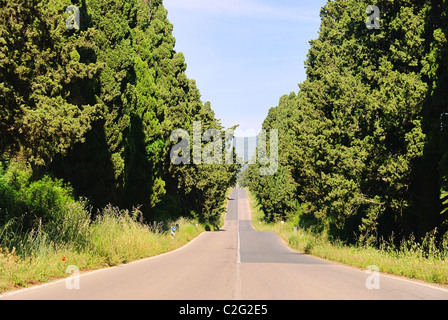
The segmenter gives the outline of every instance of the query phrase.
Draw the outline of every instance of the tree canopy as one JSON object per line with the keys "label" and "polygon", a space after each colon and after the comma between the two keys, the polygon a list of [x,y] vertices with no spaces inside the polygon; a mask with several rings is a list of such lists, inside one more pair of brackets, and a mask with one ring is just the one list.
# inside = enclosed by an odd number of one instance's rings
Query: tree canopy
{"label": "tree canopy", "polygon": [[[227,188],[234,184],[239,166],[220,165],[193,167],[173,165],[170,161],[170,151],[174,144],[170,139],[171,131],[181,128],[190,131],[193,121],[201,121],[204,128],[224,129],[208,103],[204,103],[194,80],[188,79],[185,73],[187,67],[183,54],[174,50],[175,40],[172,34],[173,26],[167,19],[167,12],[161,0],[87,0],[71,2],[67,0],[17,1],[3,0],[0,11],[0,155],[5,160],[20,160],[32,164],[34,180],[50,174],[70,183],[77,195],[87,197],[96,209],[111,203],[126,208],[139,206],[149,221],[157,216],[170,217],[193,214],[204,221],[216,220]],[[71,4],[79,8],[79,28],[67,28],[66,22],[74,12],[65,12]]]}
{"label": "tree canopy", "polygon": [[[306,63],[307,80],[300,84],[299,92],[282,97],[278,106],[271,109],[263,125],[264,129],[280,129],[279,160],[281,170],[273,177],[260,177],[253,168],[243,174],[243,182],[255,192],[265,210],[268,219],[285,218],[295,219],[304,226],[344,240],[353,241],[357,240],[374,242],[382,236],[423,236],[437,227],[442,233],[447,231],[447,213],[443,202],[447,187],[447,101],[446,96],[447,44],[447,1],[379,1],[338,0],[329,2],[321,9],[321,24],[318,39],[312,40]],[[371,4],[380,8],[380,29],[366,27],[366,9]]]}

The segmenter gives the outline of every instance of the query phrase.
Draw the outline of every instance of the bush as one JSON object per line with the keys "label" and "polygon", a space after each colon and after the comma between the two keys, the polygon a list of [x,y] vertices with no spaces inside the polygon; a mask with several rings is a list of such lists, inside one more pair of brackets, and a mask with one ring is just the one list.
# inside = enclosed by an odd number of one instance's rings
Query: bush
{"label": "bush", "polygon": [[71,188],[63,185],[62,181],[58,180],[54,180],[48,177],[45,177],[41,180],[33,182],[26,188],[22,188],[20,193],[21,199],[24,200],[29,211],[28,214],[32,214],[37,219],[42,219],[42,223],[55,222],[61,220],[67,205],[74,202]]}
{"label": "bush", "polygon": [[[0,169],[0,292],[18,286],[27,286],[41,281],[45,282],[52,278],[66,276],[65,269],[68,263],[78,266],[83,270],[94,269],[127,262],[156,255],[170,251],[184,245],[204,231],[203,227],[196,226],[194,221],[183,219],[167,222],[167,228],[163,228],[162,223],[144,224],[142,214],[137,208],[132,211],[125,210],[109,205],[93,216],[85,199],[75,200],[70,187],[61,181],[46,177],[38,181],[32,181],[29,168],[12,163],[6,170]],[[173,237],[168,230],[168,226],[179,225],[179,230]]]}
{"label": "bush", "polygon": [[[47,176],[37,181],[31,181],[32,173],[30,167],[17,162],[12,162],[6,170],[2,169],[0,173],[0,245],[9,248],[21,246],[19,239],[34,237],[41,231],[52,241],[71,241],[78,238],[83,229],[82,225],[90,221],[90,215],[86,209],[85,201],[78,202],[74,200],[72,188],[64,184],[61,180],[53,179]],[[37,242],[34,238],[31,242]]]}

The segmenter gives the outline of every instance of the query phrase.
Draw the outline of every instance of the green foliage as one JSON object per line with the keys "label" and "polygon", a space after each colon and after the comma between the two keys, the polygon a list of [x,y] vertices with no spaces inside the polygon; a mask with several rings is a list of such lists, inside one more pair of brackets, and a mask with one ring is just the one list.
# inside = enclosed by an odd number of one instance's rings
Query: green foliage
{"label": "green foliage", "polygon": [[[68,30],[65,25],[67,1],[13,1],[7,0],[0,10],[0,153],[2,159],[17,159],[30,164],[32,169],[22,201],[43,212],[36,213],[24,205],[29,215],[39,217],[58,215],[59,201],[69,196],[62,193],[62,179],[72,186],[71,196],[88,198],[95,211],[111,204],[124,208],[140,207],[148,221],[157,220],[156,214],[170,209],[170,215],[194,215],[205,221],[216,220],[226,190],[235,180],[238,166],[222,167],[175,168],[168,159],[173,144],[169,135],[176,129],[190,129],[193,121],[202,121],[205,128],[221,128],[208,102],[204,104],[194,81],[187,78],[185,57],[174,50],[175,40],[172,34],[173,27],[168,20],[162,1],[126,0],[90,0],[74,3],[80,10],[80,29]],[[165,199],[176,199],[169,205]],[[56,179],[42,178],[50,174]],[[196,184],[201,179],[205,184]]]}
{"label": "green foliage", "polygon": [[[271,109],[263,125],[264,129],[274,128],[280,130],[279,159],[281,169],[275,177],[260,177],[254,168],[243,175],[244,181],[257,195],[268,219],[272,220],[274,213],[281,212],[281,216],[292,218],[299,216],[302,225],[344,240],[374,242],[393,233],[403,236],[414,234],[421,237],[435,228],[443,227],[440,196],[441,184],[446,186],[446,139],[443,114],[446,110],[443,86],[445,81],[446,55],[440,55],[447,48],[441,44],[446,42],[446,2],[383,1],[377,3],[355,0],[328,1],[321,11],[321,25],[318,39],[312,40],[306,63],[307,79],[301,84],[299,93],[282,97],[278,107]],[[380,30],[368,30],[365,25],[365,10],[368,5],[379,5],[381,13]],[[282,210],[277,205],[281,203],[292,203]],[[296,204],[289,199],[296,199]]]}
{"label": "green foliage", "polygon": [[13,163],[6,172],[0,175],[0,224],[6,224],[11,221],[13,221],[18,232],[28,233],[31,229],[47,225],[51,227],[58,226],[66,217],[68,207],[76,202],[72,195],[72,189],[60,180],[51,178],[47,176],[40,180],[36,181],[30,180],[31,174],[31,169],[18,163]]}
{"label": "green foliage", "polygon": [[[51,3],[47,1],[4,1],[0,13],[0,102],[0,153],[14,154],[21,151],[31,163],[38,165],[47,165],[57,153],[64,153],[77,142],[82,142],[84,135],[90,128],[90,123],[95,116],[96,108],[95,102],[92,98],[95,91],[94,86],[100,66],[83,58],[78,54],[91,48],[91,31],[83,31],[79,33],[70,33],[65,27],[65,20],[60,11],[65,8],[66,1],[58,0]],[[92,84],[86,89],[85,84]]]}

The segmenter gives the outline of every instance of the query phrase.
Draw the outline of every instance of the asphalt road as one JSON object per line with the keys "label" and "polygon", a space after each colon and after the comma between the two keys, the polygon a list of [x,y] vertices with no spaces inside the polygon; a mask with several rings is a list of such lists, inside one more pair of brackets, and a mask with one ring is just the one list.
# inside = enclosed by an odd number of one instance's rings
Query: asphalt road
{"label": "asphalt road", "polygon": [[0,299],[79,300],[270,300],[342,300],[346,299],[355,300],[448,299],[448,292],[446,288],[386,275],[367,273],[366,271],[333,263],[290,250],[278,235],[271,232],[258,232],[254,230],[250,217],[250,212],[246,192],[241,189],[235,189],[230,196],[225,226],[218,232],[205,232],[186,247],[164,255],[120,266],[83,274],[76,279],[62,280],[49,284],[2,295]]}

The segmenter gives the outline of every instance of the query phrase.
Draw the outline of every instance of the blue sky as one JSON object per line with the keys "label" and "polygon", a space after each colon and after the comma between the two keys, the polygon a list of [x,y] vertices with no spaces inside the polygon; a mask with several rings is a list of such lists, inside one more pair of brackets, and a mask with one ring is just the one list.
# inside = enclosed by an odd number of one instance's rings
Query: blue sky
{"label": "blue sky", "polygon": [[309,41],[317,37],[320,24],[319,12],[327,0],[304,1],[278,0],[274,1],[260,0],[164,0],[164,5],[168,12],[168,18],[173,25],[176,44],[175,51],[184,53],[187,65],[187,76],[196,81],[204,102],[210,101],[216,116],[226,128],[239,124],[240,126],[237,136],[251,136],[257,133],[270,108],[277,106],[281,95],[299,91],[298,84],[306,79],[304,64],[309,47]]}

